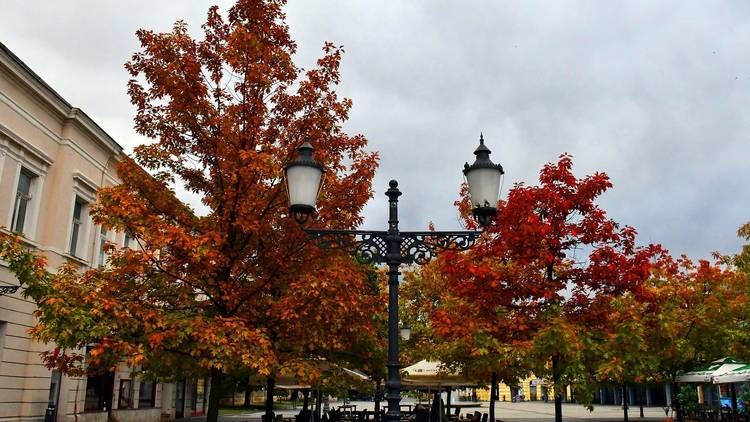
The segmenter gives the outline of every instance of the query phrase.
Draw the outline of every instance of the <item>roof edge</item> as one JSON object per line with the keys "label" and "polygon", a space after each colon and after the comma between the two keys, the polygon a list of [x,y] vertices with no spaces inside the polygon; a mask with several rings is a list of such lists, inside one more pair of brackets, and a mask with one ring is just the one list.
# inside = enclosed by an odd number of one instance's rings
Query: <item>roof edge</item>
{"label": "roof edge", "polygon": [[47,83],[4,44],[0,41],[0,65],[3,65],[20,77],[21,81],[25,84],[58,113],[63,120],[74,121],[89,134],[98,139],[113,152],[118,154],[123,152],[124,148],[101,127],[82,110],[73,106]]}

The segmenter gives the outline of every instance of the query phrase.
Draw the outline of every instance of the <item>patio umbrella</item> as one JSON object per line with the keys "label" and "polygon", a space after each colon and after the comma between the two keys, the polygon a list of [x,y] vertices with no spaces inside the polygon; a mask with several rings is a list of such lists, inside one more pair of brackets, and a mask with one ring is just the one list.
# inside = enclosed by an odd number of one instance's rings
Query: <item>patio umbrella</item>
{"label": "patio umbrella", "polygon": [[423,360],[403,369],[402,383],[405,387],[418,388],[438,389],[442,387],[478,387],[481,383],[475,381],[458,372],[447,370],[441,362]]}
{"label": "patio umbrella", "polygon": [[710,365],[700,369],[684,373],[676,378],[676,382],[691,383],[713,383],[715,378],[731,372],[748,364],[746,363],[738,361],[730,357],[726,357],[712,362]]}
{"label": "patio umbrella", "polygon": [[[312,388],[309,384],[301,382],[296,375],[284,373],[283,370],[281,374],[276,375],[275,380],[275,389],[288,389],[292,390],[296,389],[303,390]],[[345,375],[355,381],[365,381],[369,379],[367,375],[359,371],[328,364],[322,361],[317,367],[322,371],[326,371],[334,368],[340,370]],[[253,385],[264,386],[267,379],[257,376],[252,376],[250,383]]]}

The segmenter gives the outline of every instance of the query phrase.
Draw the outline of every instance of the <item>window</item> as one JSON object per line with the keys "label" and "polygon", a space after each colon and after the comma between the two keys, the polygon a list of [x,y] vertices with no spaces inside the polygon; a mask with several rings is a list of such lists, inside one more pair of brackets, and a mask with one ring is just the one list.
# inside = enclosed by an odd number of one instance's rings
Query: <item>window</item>
{"label": "window", "polygon": [[74,256],[78,256],[80,239],[83,229],[83,218],[84,210],[86,206],[84,202],[78,198],[76,198],[73,211],[70,246],[69,253]]}
{"label": "window", "polygon": [[134,239],[129,233],[125,233],[123,243],[123,247],[128,249],[132,248],[132,245],[134,241]]}
{"label": "window", "polygon": [[141,408],[155,407],[156,387],[156,383],[149,381],[141,381],[140,386],[138,402],[138,407]]}
{"label": "window", "polygon": [[114,372],[110,372],[105,374],[87,377],[84,410],[87,411],[105,411],[109,408],[112,401],[112,397],[114,380]]}
{"label": "window", "polygon": [[205,379],[199,379],[191,386],[193,387],[192,391],[191,410],[199,412],[205,410],[204,395],[205,397],[205,387],[206,383]]}
{"label": "window", "polygon": [[3,321],[0,321],[0,367],[2,367],[2,360],[4,348],[5,337],[7,326],[7,322]]}
{"label": "window", "polygon": [[61,377],[61,373],[56,370],[52,370],[49,391],[48,404],[53,407],[56,407],[58,399],[59,393],[59,389]]}
{"label": "window", "polygon": [[98,266],[101,267],[105,265],[107,257],[106,249],[107,235],[107,231],[105,227],[101,226],[99,234],[98,244],[99,242],[98,261]]}
{"label": "window", "polygon": [[118,409],[127,409],[131,407],[132,384],[130,379],[121,379],[120,382],[118,404]]}
{"label": "window", "polygon": [[29,211],[31,207],[32,195],[31,196],[32,185],[36,176],[24,168],[22,168],[20,172],[18,182],[11,223],[11,231],[19,233],[23,233]]}

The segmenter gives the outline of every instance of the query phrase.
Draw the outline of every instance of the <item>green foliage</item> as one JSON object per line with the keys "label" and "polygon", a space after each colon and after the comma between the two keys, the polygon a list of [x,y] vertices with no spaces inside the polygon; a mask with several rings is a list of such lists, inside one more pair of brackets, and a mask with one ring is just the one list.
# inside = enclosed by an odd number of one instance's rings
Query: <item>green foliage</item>
{"label": "green foliage", "polygon": [[683,412],[690,414],[696,412],[698,408],[698,397],[695,385],[685,384],[680,386],[677,395],[677,399]]}
{"label": "green foliage", "polygon": [[742,402],[743,406],[740,409],[740,413],[745,414],[750,413],[749,405],[750,407],[750,387],[749,389],[746,383],[741,384],[739,393],[737,396],[738,401]]}
{"label": "green foliage", "polygon": [[[743,245],[741,252],[734,257],[734,263],[736,267],[750,277],[750,243]],[[742,239],[746,241],[750,241],[750,223],[747,223],[740,227],[737,234]]]}

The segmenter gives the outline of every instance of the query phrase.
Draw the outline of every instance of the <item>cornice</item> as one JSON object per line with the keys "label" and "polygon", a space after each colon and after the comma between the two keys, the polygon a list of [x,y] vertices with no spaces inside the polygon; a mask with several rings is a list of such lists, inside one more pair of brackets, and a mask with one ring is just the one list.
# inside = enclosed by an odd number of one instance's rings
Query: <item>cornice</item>
{"label": "cornice", "polygon": [[54,112],[61,121],[65,123],[72,122],[85,133],[101,143],[106,148],[118,156],[124,150],[117,142],[82,110],[73,106],[50,86],[37,74],[27,66],[24,62],[2,43],[0,41],[0,70],[4,70],[18,82],[24,88]]}

